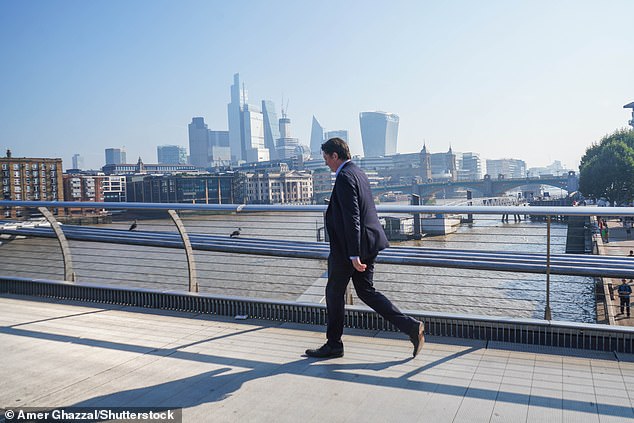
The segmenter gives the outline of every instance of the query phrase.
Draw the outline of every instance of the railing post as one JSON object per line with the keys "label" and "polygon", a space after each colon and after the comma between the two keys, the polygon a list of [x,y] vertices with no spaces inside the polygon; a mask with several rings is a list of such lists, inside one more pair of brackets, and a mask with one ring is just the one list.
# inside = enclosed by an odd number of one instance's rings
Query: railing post
{"label": "railing post", "polygon": [[51,212],[45,207],[37,207],[38,211],[44,216],[51,226],[58,240],[62,253],[64,264],[64,281],[76,282],[76,275],[73,270],[73,266],[70,248],[67,240],[59,224]]}
{"label": "railing post", "polygon": [[174,222],[178,230],[182,240],[186,254],[188,264],[189,278],[189,292],[198,292],[199,290],[198,284],[193,250],[187,233],[183,224],[180,218],[175,210],[169,209],[168,213]]}
{"label": "railing post", "polygon": [[552,316],[550,304],[550,263],[551,229],[551,217],[549,214],[547,217],[547,240],[546,263],[546,302],[544,320],[552,320]]}

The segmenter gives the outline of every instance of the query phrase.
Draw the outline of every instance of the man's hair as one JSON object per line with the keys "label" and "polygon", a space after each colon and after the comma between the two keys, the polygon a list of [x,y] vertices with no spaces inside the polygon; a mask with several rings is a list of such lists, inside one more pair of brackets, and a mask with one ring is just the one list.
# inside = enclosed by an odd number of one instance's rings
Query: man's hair
{"label": "man's hair", "polygon": [[337,153],[339,158],[343,160],[350,160],[351,156],[347,143],[341,138],[336,137],[328,140],[321,145],[321,150],[326,153],[330,155]]}

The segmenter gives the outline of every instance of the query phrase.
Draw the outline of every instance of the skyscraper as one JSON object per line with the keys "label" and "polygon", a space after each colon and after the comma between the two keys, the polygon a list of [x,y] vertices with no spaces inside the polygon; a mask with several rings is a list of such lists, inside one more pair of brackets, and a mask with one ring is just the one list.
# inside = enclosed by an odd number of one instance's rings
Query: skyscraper
{"label": "skyscraper", "polygon": [[229,136],[232,162],[237,163],[240,161],[252,162],[263,161],[268,161],[270,157],[268,149],[265,145],[264,126],[264,117],[261,111],[256,107],[247,103],[248,99],[247,91],[244,86],[240,87],[239,73],[234,74],[234,82],[231,88],[231,101],[228,105],[228,116]]}
{"label": "skyscraper", "polygon": [[230,97],[231,101],[228,105],[228,122],[231,157],[232,162],[237,162],[246,158],[246,151],[244,147],[243,120],[243,112],[246,101],[246,88],[240,88],[239,74],[237,72],[234,76],[234,82],[230,90]]}
{"label": "skyscraper", "polygon": [[79,154],[74,154],[72,157],[72,168],[75,169],[83,169],[84,167],[84,158]]}
{"label": "skyscraper", "polygon": [[317,159],[321,158],[321,145],[324,141],[324,129],[317,120],[315,116],[313,116],[312,123],[310,143],[311,154],[313,159]]}
{"label": "skyscraper", "polygon": [[200,117],[194,117],[188,127],[189,135],[190,157],[190,164],[200,168],[216,167],[229,165],[231,160],[229,133],[228,131],[214,131],[208,129],[208,125],[204,123],[204,118]]}
{"label": "skyscraper", "polygon": [[269,150],[270,160],[277,160],[276,144],[276,140],[280,137],[278,123],[278,119],[274,104],[272,101],[262,100],[262,109],[264,128],[264,145]]}
{"label": "skyscraper", "polygon": [[397,142],[399,118],[396,114],[381,112],[363,112],[359,114],[363,148],[365,157],[376,157],[388,155],[397,153]]}
{"label": "skyscraper", "polygon": [[244,150],[247,156],[242,158],[248,163],[266,161],[270,160],[269,150],[265,147],[264,134],[264,118],[262,112],[252,105],[245,104],[242,114],[243,127],[242,132],[244,139]]}
{"label": "skyscraper", "polygon": [[291,135],[291,128],[290,130],[291,121],[283,111],[282,118],[279,119],[279,125],[280,137],[277,142],[277,154],[280,159],[288,159],[300,154],[298,151],[299,142],[298,138],[293,138]]}
{"label": "skyscraper", "polygon": [[105,157],[106,165],[111,164],[126,164],[126,153],[124,149],[114,148],[106,148],[105,151]]}
{"label": "skyscraper", "polygon": [[203,117],[193,117],[191,122],[188,126],[190,160],[190,164],[200,168],[206,168],[208,165],[207,157],[209,144],[209,132],[207,124],[205,124]]}

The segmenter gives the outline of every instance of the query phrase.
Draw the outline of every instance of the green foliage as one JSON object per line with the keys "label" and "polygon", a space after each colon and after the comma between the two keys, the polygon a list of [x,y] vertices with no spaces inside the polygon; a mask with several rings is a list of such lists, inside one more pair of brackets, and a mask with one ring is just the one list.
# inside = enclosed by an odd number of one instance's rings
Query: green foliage
{"label": "green foliage", "polygon": [[632,200],[634,191],[634,130],[623,129],[602,138],[600,142],[589,147],[581,160],[580,166],[579,189],[585,196],[597,198],[603,197],[611,201],[619,203]]}

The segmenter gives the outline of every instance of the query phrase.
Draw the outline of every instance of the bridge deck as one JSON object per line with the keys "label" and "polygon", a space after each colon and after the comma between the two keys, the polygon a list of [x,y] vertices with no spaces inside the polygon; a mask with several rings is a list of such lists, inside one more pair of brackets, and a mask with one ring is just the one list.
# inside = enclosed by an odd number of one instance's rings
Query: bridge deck
{"label": "bridge deck", "polygon": [[183,408],[183,422],[266,421],[324,421],[343,422],[354,421],[515,422],[534,421],[615,422],[634,421],[634,356],[594,353],[468,341],[429,340],[420,356],[410,360],[410,343],[397,334],[347,330],[345,338],[347,355],[339,359],[320,361],[301,356],[306,347],[319,345],[323,339],[323,328],[249,320],[243,321],[191,314],[63,302],[51,302],[0,295],[0,354],[3,363],[0,381],[0,407],[88,406],[93,407],[171,406]]}

